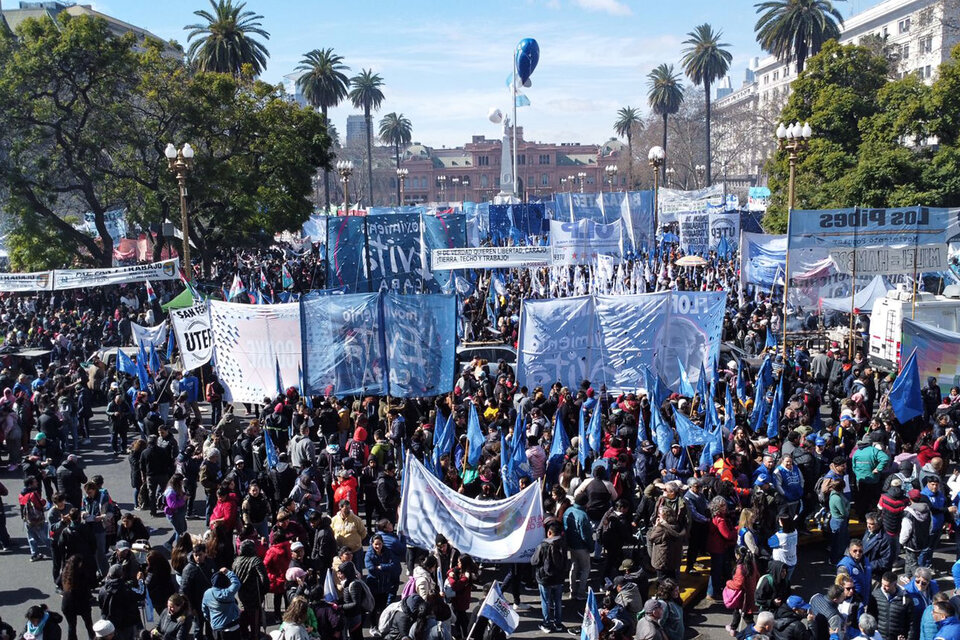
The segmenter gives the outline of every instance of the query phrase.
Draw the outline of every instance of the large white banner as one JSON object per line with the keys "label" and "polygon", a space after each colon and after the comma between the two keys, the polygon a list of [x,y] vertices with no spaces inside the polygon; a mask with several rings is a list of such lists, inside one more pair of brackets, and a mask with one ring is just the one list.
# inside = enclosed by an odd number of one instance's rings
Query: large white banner
{"label": "large white banner", "polygon": [[277,378],[278,365],[283,388],[299,386],[299,372],[301,364],[301,341],[300,308],[298,303],[267,305],[246,305],[215,301],[209,301],[210,318],[214,339],[214,357],[217,375],[225,390],[225,399],[232,402],[261,403],[264,397],[274,398],[279,391]]}
{"label": "large white banner", "polygon": [[622,220],[607,224],[598,223],[589,219],[584,219],[577,222],[563,222],[550,220],[550,240],[554,264],[567,265],[592,264],[596,262],[598,255],[622,256]]}
{"label": "large white banner", "polygon": [[141,265],[113,268],[72,270],[54,270],[53,275],[53,290],[61,290],[130,283],[136,282],[174,280],[179,278],[179,269],[176,258],[165,261]]}
{"label": "large white banner", "polygon": [[437,249],[431,252],[433,270],[472,269],[484,269],[545,266],[552,264],[552,249],[548,246],[514,246],[510,247],[489,247]]}
{"label": "large white banner", "polygon": [[51,291],[53,288],[53,271],[41,271],[43,272],[21,273],[0,273],[0,292],[20,292]]}
{"label": "large white banner", "polygon": [[454,548],[474,558],[489,562],[515,562],[528,563],[536,547],[544,538],[541,487],[536,483],[506,500],[481,501],[468,498],[451,489],[430,473],[413,455],[407,457],[398,525],[399,532],[407,538],[408,544],[425,549],[433,548],[438,533],[443,534]]}
{"label": "large white banner", "polygon": [[716,249],[720,243],[721,239],[726,238],[728,248],[731,250],[739,244],[740,230],[740,216],[739,212],[731,213],[711,212],[709,219],[710,234],[709,237],[709,245],[710,249]]}
{"label": "large white banner", "polygon": [[179,348],[184,369],[191,370],[199,367],[210,361],[213,351],[213,339],[211,330],[209,310],[206,302],[198,301],[191,307],[170,310],[170,316],[173,329]]}
{"label": "large white banner", "polygon": [[136,323],[131,323],[131,327],[134,340],[137,345],[142,345],[145,350],[149,352],[149,347],[151,343],[158,352],[166,347],[168,326],[164,323],[151,327],[142,326]]}
{"label": "large white banner", "polygon": [[659,213],[659,220],[661,224],[676,221],[676,214],[682,212],[706,212],[710,208],[723,206],[723,184],[715,184],[710,187],[698,190],[686,190],[672,189],[660,187],[658,191]]}
{"label": "large white banner", "polygon": [[678,214],[679,226],[680,246],[686,254],[704,254],[708,250],[710,239],[710,213],[682,213]]}

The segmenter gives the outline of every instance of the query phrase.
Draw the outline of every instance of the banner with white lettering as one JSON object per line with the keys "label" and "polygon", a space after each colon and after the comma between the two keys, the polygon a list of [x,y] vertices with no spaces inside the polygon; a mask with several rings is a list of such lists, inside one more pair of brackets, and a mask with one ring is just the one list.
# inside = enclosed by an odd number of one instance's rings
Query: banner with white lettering
{"label": "banner with white lettering", "polygon": [[446,270],[459,269],[485,269],[546,266],[552,263],[552,249],[548,246],[520,246],[494,247],[439,249],[433,249],[431,256],[433,268]]}
{"label": "banner with white lettering", "polygon": [[19,273],[0,273],[0,292],[22,292],[49,291],[53,290],[53,271],[41,271],[43,272]]}
{"label": "banner with white lettering", "polygon": [[618,257],[622,255],[622,235],[623,224],[621,219],[609,224],[601,224],[589,219],[585,219],[578,222],[563,222],[550,220],[550,239],[554,264],[568,265],[593,264],[598,255],[604,254]]}
{"label": "banner with white lettering", "polygon": [[142,326],[136,323],[130,323],[135,344],[142,345],[145,350],[148,351],[151,343],[158,352],[166,347],[168,327],[166,323],[159,324],[153,327],[148,327]]}
{"label": "banner with white lettering", "polygon": [[722,238],[726,238],[728,248],[733,249],[737,247],[739,243],[740,229],[740,216],[739,212],[730,213],[716,212],[712,211],[709,216],[709,249],[716,250]]}
{"label": "banner with white lettering", "polygon": [[261,403],[264,397],[275,397],[278,392],[278,365],[283,388],[298,387],[301,361],[301,336],[299,304],[295,303],[267,305],[246,305],[217,301],[209,301],[211,325],[213,329],[215,366],[218,377],[225,389],[225,399],[230,402]]}
{"label": "banner with white lettering", "polygon": [[206,301],[197,301],[192,306],[179,309],[171,309],[169,312],[174,333],[180,352],[184,369],[189,370],[195,369],[210,361],[213,351],[213,339],[211,329],[209,310]]}
{"label": "banner with white lettering", "polygon": [[62,290],[139,282],[150,281],[174,280],[179,278],[179,268],[176,258],[164,261],[149,264],[112,268],[71,270],[54,270],[53,275],[53,290]]}
{"label": "banner with white lettering", "polygon": [[688,255],[696,254],[701,255],[706,253],[710,244],[710,223],[711,213],[678,213],[680,243],[681,249]]}
{"label": "banner with white lettering", "polygon": [[722,207],[724,201],[722,184],[715,184],[711,186],[697,190],[682,190],[659,187],[658,194],[658,200],[659,206],[658,213],[660,225],[677,221],[677,214],[684,212],[707,212],[710,207]]}
{"label": "banner with white lettering", "polygon": [[414,456],[409,455],[405,466],[398,526],[398,530],[412,546],[428,549],[434,546],[438,534],[442,534],[455,549],[478,560],[493,563],[529,563],[535,549],[544,538],[542,501],[539,484],[535,483],[518,493],[504,500],[484,501],[468,498],[448,487],[427,470]]}

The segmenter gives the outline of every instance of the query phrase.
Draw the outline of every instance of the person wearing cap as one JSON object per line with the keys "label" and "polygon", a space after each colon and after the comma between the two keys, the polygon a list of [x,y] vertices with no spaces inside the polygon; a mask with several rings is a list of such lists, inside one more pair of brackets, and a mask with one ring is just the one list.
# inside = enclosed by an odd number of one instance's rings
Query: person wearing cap
{"label": "person wearing cap", "polygon": [[660,622],[664,614],[664,602],[656,598],[650,598],[644,603],[643,612],[643,616],[637,623],[635,640],[670,640],[661,626]]}
{"label": "person wearing cap", "polygon": [[931,512],[929,504],[925,501],[920,491],[916,489],[912,489],[906,494],[911,503],[904,509],[899,536],[899,543],[903,552],[905,573],[912,576],[915,569],[920,566],[923,552],[929,547],[932,541],[931,534]]}
{"label": "person wearing cap", "polygon": [[773,628],[774,637],[784,640],[805,640],[811,636],[815,616],[810,613],[810,605],[797,595],[790,595],[775,613],[775,618]]}
{"label": "person wearing cap", "polygon": [[106,619],[102,619],[93,624],[94,637],[98,640],[114,640],[116,637],[116,629],[113,623]]}
{"label": "person wearing cap", "polygon": [[137,579],[137,576],[141,569],[141,566],[136,557],[132,552],[131,543],[125,540],[119,540],[116,544],[115,550],[108,559],[109,567],[117,566],[121,566],[123,578],[129,581]]}
{"label": "person wearing cap", "polygon": [[237,603],[236,596],[241,586],[240,580],[234,572],[226,568],[222,568],[211,578],[211,587],[206,590],[202,598],[201,610],[203,618],[207,620],[213,633],[214,640],[239,640],[240,635],[239,630],[240,609]]}
{"label": "person wearing cap", "polygon": [[111,622],[116,628],[116,640],[132,640],[138,628],[141,624],[139,608],[141,600],[128,583],[124,576],[124,568],[120,565],[114,565],[108,572],[103,585],[100,589],[97,598],[103,617]]}
{"label": "person wearing cap", "polygon": [[672,443],[668,452],[662,457],[659,467],[661,479],[665,482],[677,480],[684,483],[692,474],[689,455],[684,451],[679,442]]}

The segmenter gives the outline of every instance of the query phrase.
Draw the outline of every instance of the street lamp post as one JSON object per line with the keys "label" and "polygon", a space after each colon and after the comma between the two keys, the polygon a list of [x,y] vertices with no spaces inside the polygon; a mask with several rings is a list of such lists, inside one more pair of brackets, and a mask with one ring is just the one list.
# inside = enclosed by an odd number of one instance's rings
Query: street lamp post
{"label": "street lamp post", "polygon": [[460,177],[455,176],[450,179],[453,185],[454,193],[454,202],[458,201],[458,192],[460,181]]}
{"label": "street lamp post", "polygon": [[344,199],[344,210],[343,215],[349,215],[349,180],[352,174],[354,166],[351,160],[339,160],[336,165],[336,169],[340,176],[343,183]]}
{"label": "street lamp post", "polygon": [[[789,176],[788,189],[788,236],[791,212],[795,206],[795,173],[796,163],[801,152],[807,148],[809,140],[813,134],[809,123],[800,124],[796,122],[791,125],[780,123],[776,130],[776,135],[779,149],[788,151]],[[786,357],[787,326],[786,317],[788,297],[789,275],[789,241],[785,258],[784,281],[783,317],[783,340],[784,354]],[[855,280],[851,290],[851,305],[853,304],[854,296]],[[853,270],[856,271],[856,251],[854,251],[853,262]],[[852,354],[853,336],[851,328],[850,340],[851,358]],[[852,323],[852,310],[851,312],[851,327]]]}
{"label": "street lamp post", "polygon": [[439,200],[444,202],[445,192],[445,186],[447,179],[447,175],[439,175],[437,179],[439,186]]}
{"label": "street lamp post", "polygon": [[664,149],[659,146],[654,146],[649,150],[648,157],[649,164],[653,168],[654,178],[654,227],[653,231],[654,235],[654,242],[656,242],[656,236],[658,229],[659,203],[660,171],[666,160],[666,155]]}
{"label": "street lamp post", "polygon": [[182,243],[184,277],[189,281],[193,281],[193,275],[190,257],[189,236],[189,223],[187,211],[187,189],[186,180],[188,171],[193,167],[194,150],[189,143],[185,143],[179,151],[172,143],[168,143],[164,152],[167,159],[169,169],[175,176],[178,181],[181,211]]}
{"label": "street lamp post", "polygon": [[617,165],[608,165],[605,167],[605,171],[607,178],[610,192],[613,192],[614,190],[615,179],[618,172],[618,168]]}
{"label": "street lamp post", "polygon": [[404,199],[405,181],[410,171],[406,168],[399,168],[396,170],[398,182],[400,198],[399,199],[398,206],[403,206],[405,198]]}
{"label": "street lamp post", "polygon": [[676,170],[672,167],[667,167],[665,170],[665,185],[669,188],[671,185],[676,184],[675,180]]}
{"label": "street lamp post", "polygon": [[577,177],[579,181],[579,192],[584,194],[585,181],[587,174],[581,171],[582,172],[578,172]]}
{"label": "street lamp post", "polygon": [[697,176],[697,186],[699,189],[701,185],[706,172],[706,166],[699,164],[695,166],[695,172]]}
{"label": "street lamp post", "polygon": [[567,181],[569,188],[570,193],[572,193],[574,189],[576,182],[576,176],[571,174],[567,177]]}

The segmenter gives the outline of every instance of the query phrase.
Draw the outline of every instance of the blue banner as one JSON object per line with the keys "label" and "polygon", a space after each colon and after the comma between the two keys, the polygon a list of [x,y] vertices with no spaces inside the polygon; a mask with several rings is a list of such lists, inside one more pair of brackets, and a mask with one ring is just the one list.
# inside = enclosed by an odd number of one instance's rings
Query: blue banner
{"label": "blue banner", "polygon": [[426,275],[420,248],[421,240],[421,218],[419,213],[394,213],[367,217],[367,225],[366,230],[369,255],[370,283],[370,291],[386,290],[400,293],[411,294],[424,291]]}
{"label": "blue banner", "polygon": [[[600,335],[603,370],[602,376],[609,388],[629,388],[637,381],[643,381],[643,368],[652,365],[658,346],[657,337],[661,335],[669,316],[670,291],[647,295],[613,296],[597,296],[596,301],[596,312],[601,330]],[[601,379],[595,375],[590,380]]]}
{"label": "blue banner", "polygon": [[778,283],[782,285],[786,261],[787,241],[787,235],[773,235],[743,232],[741,243],[741,282],[745,284],[750,283],[769,289]]}
{"label": "blue banner", "polygon": [[326,250],[327,287],[344,287],[351,292],[367,292],[369,288],[367,274],[365,238],[366,218],[358,216],[342,216],[328,220]]}
{"label": "blue banner", "polygon": [[385,341],[389,376],[388,394],[397,397],[415,397],[434,396],[450,392],[454,383],[456,332],[456,299],[454,295],[403,295],[388,293],[383,296],[383,315],[386,337]]}
{"label": "blue banner", "polygon": [[[466,216],[461,213],[450,214],[422,215],[423,234],[422,254],[421,259],[422,263],[432,267],[430,259],[432,249],[461,248],[466,247]],[[452,282],[453,272],[440,270],[435,272],[432,268],[428,271],[432,276],[426,283],[428,291],[436,293],[442,291],[450,292]]]}
{"label": "blue banner", "polygon": [[384,372],[386,368],[383,347],[383,325],[380,310],[380,296],[376,294],[348,294],[301,299],[300,312],[303,363],[303,383],[311,394],[342,397],[348,395],[386,395]]}

